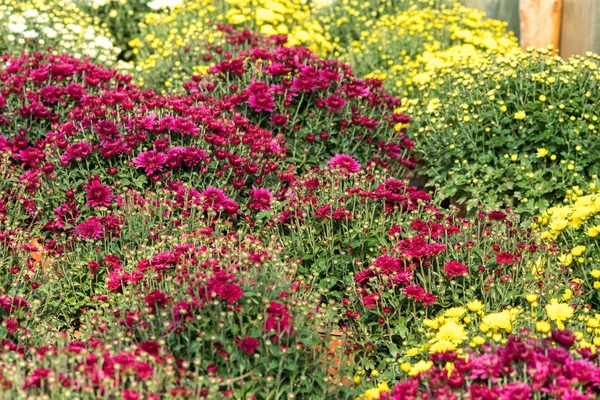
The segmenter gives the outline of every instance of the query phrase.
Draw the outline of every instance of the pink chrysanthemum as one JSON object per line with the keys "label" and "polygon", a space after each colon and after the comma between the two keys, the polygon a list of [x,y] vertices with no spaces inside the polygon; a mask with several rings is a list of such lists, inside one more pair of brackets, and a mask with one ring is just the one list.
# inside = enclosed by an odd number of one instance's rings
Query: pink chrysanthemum
{"label": "pink chrysanthemum", "polygon": [[262,110],[269,112],[273,112],[274,108],[276,104],[273,97],[270,93],[266,92],[261,92],[251,95],[248,101],[250,108],[257,112],[264,111]]}
{"label": "pink chrysanthemum", "polygon": [[56,224],[59,228],[63,228],[68,225],[74,225],[79,215],[78,211],[78,207],[74,201],[68,201],[70,202],[63,203],[58,207],[54,208],[55,213],[56,217]]}
{"label": "pink chrysanthemum", "polygon": [[203,198],[203,206],[204,210],[211,208],[215,210],[219,210],[224,206],[228,199],[228,198],[221,189],[210,186],[200,193],[201,198]]}
{"label": "pink chrysanthemum", "polygon": [[79,236],[84,239],[88,239],[97,240],[102,238],[104,233],[102,224],[95,218],[92,217],[88,220],[80,224],[76,227],[76,231]]}
{"label": "pink chrysanthemum", "polygon": [[166,161],[166,156],[162,153],[157,152],[154,150],[143,152],[136,157],[131,160],[137,168],[144,168],[147,175],[152,175],[154,172],[161,171]]}
{"label": "pink chrysanthemum", "polygon": [[338,168],[342,172],[353,173],[357,173],[361,170],[361,165],[354,158],[349,155],[345,154],[337,154],[329,160],[329,167],[332,169]]}
{"label": "pink chrysanthemum", "polygon": [[94,176],[88,180],[88,187],[85,191],[87,200],[86,204],[87,206],[98,207],[103,206],[107,207],[110,206],[112,201],[115,196],[111,192],[109,187],[102,184],[98,176]]}
{"label": "pink chrysanthemum", "polygon": [[452,279],[456,277],[461,276],[468,275],[469,271],[467,266],[459,262],[455,261],[449,261],[444,265],[444,269],[448,277],[448,278]]}
{"label": "pink chrysanthemum", "polygon": [[250,192],[252,198],[249,202],[248,207],[254,210],[269,210],[271,207],[271,202],[273,198],[272,193],[268,189],[264,188],[258,188],[254,187]]}

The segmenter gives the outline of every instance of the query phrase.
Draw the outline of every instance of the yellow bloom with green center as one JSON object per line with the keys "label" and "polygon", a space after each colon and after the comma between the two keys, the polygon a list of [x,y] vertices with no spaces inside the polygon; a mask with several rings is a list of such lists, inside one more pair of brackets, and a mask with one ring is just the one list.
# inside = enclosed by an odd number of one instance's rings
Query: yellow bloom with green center
{"label": "yellow bloom with green center", "polygon": [[441,326],[433,340],[434,342],[441,341],[445,340],[458,345],[468,338],[465,332],[464,327],[460,324],[453,320],[448,320],[445,324]]}
{"label": "yellow bloom with green center", "polygon": [[482,322],[494,331],[503,330],[508,333],[512,332],[512,327],[511,322],[512,316],[510,311],[506,310],[501,312],[488,314],[483,318]]}
{"label": "yellow bloom with green center", "polygon": [[548,150],[544,148],[538,148],[537,151],[537,157],[541,158],[545,157],[548,153]]}
{"label": "yellow bloom with green center", "polygon": [[557,322],[561,322],[565,321],[569,319],[573,316],[574,310],[569,304],[565,303],[559,303],[558,299],[553,298],[555,299],[551,299],[550,304],[546,305],[545,309],[548,316],[551,320]]}
{"label": "yellow bloom with green center", "polygon": [[445,311],[443,315],[448,318],[457,320],[461,318],[466,312],[466,309],[463,307],[452,307]]}
{"label": "yellow bloom with green center", "polygon": [[577,246],[576,246],[571,250],[571,254],[574,256],[578,257],[582,255],[585,251],[587,246],[579,245]]}
{"label": "yellow bloom with green center", "polygon": [[524,120],[526,118],[526,114],[525,111],[521,111],[523,110],[519,111],[514,114],[514,118],[517,120]]}

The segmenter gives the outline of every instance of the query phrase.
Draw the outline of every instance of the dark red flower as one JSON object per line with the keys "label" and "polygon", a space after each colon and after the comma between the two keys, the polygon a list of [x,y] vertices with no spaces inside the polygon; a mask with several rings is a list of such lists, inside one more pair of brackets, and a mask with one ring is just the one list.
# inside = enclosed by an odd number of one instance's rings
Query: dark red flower
{"label": "dark red flower", "polygon": [[257,348],[260,344],[259,340],[251,337],[247,337],[240,340],[239,339],[238,348],[243,351],[244,351],[248,354],[251,355],[255,353]]}

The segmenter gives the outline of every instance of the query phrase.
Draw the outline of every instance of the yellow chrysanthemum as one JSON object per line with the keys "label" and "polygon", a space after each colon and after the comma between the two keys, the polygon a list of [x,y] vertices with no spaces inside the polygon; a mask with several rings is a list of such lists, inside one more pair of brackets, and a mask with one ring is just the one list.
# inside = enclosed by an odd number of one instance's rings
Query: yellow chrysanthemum
{"label": "yellow chrysanthemum", "polygon": [[444,312],[444,316],[447,318],[458,320],[459,319],[466,313],[466,309],[463,307],[453,307],[448,309]]}
{"label": "yellow chrysanthemum", "polygon": [[427,371],[433,366],[433,362],[428,360],[422,360],[413,365],[408,373],[411,376],[415,376],[423,372]]}
{"label": "yellow chrysanthemum", "polygon": [[511,312],[506,310],[501,312],[489,314],[484,317],[482,321],[487,326],[495,331],[499,330],[503,330],[509,333],[512,331],[511,318]]}
{"label": "yellow chrysanthemum", "polygon": [[481,311],[484,307],[484,304],[479,300],[474,300],[468,303],[467,304],[467,308],[472,312],[477,312]]}
{"label": "yellow chrysanthemum", "polygon": [[463,326],[459,324],[453,320],[449,320],[442,326],[441,326],[434,338],[433,341],[441,341],[446,340],[455,344],[459,344],[463,342],[467,337]]}
{"label": "yellow chrysanthemum", "polygon": [[571,250],[571,254],[574,256],[578,257],[582,255],[585,251],[587,246],[579,245],[577,246],[576,246]]}
{"label": "yellow chrysanthemum", "polygon": [[537,321],[536,324],[536,331],[543,333],[547,333],[550,332],[551,328],[551,324],[549,322],[545,321]]}
{"label": "yellow chrysanthemum", "polygon": [[548,316],[552,321],[561,321],[559,322],[565,321],[569,319],[573,316],[573,308],[569,304],[565,303],[559,303],[557,299],[551,299],[550,304],[546,305],[545,309]]}
{"label": "yellow chrysanthemum", "polygon": [[441,353],[443,353],[448,351],[452,351],[456,350],[457,346],[451,341],[443,339],[438,341],[437,341],[430,346],[429,351],[430,354]]}

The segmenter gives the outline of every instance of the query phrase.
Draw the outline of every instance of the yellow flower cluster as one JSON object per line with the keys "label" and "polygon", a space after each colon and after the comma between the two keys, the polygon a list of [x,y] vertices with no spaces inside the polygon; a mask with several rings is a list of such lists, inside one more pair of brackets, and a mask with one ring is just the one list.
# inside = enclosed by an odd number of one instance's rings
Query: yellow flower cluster
{"label": "yellow flower cluster", "polygon": [[374,388],[368,389],[360,396],[356,397],[356,400],[376,400],[380,399],[381,395],[384,393],[391,393],[390,388],[386,382],[378,383],[378,386]]}
{"label": "yellow flower cluster", "polygon": [[21,52],[23,48],[40,49],[32,46],[53,47],[55,53],[65,53],[77,58],[88,56],[94,61],[109,65],[116,63],[117,57],[121,50],[113,45],[111,35],[105,24],[101,23],[99,19],[91,17],[80,9],[75,3],[70,1],[58,2],[50,0],[33,0],[29,1],[7,0],[0,0],[0,50],[8,52]]}
{"label": "yellow flower cluster", "polygon": [[[477,300],[468,303],[466,307],[453,307],[442,312],[435,318],[423,320],[424,334],[427,341],[405,351],[404,357],[399,362],[402,370],[407,374],[412,375],[427,369],[427,355],[455,350],[460,356],[465,345],[475,348],[488,342],[505,344],[510,335],[518,333],[524,328],[528,328],[532,337],[545,337],[554,329],[571,329],[577,337],[577,347],[582,348],[590,347],[594,350],[600,343],[600,314],[591,317],[587,308],[574,309],[567,301],[571,299],[572,293],[570,289],[566,289],[561,300],[553,298],[541,309],[538,303],[538,295],[530,294],[526,296],[530,308],[508,308],[499,312],[484,313],[484,304]],[[421,358],[417,363],[410,363],[415,358]],[[600,271],[597,272],[600,279]]]}
{"label": "yellow flower cluster", "polygon": [[[584,191],[579,186],[567,191],[567,195],[564,200],[567,205],[552,207],[545,211],[539,219],[539,224],[543,230],[541,236],[544,239],[549,238],[556,239],[562,232],[570,230],[577,231],[583,230],[586,235],[591,238],[595,238],[600,232],[600,220],[596,225],[595,218],[600,214],[600,195],[595,182],[591,182],[589,187],[591,194],[584,195]],[[572,249],[572,256],[581,256],[585,250],[578,246]]]}
{"label": "yellow flower cluster", "polygon": [[[500,54],[517,49],[517,43],[513,35],[505,33],[506,23],[490,19],[485,19],[483,13],[449,1],[450,7],[428,7],[426,2],[422,2],[421,7],[414,6],[403,9],[386,8],[370,2],[360,2],[349,0],[341,0],[327,15],[323,15],[319,18],[324,28],[338,45],[334,54],[357,68],[357,72],[388,80],[388,86],[406,96],[410,95],[418,85],[434,81],[437,71],[466,63],[477,65],[482,57],[489,53]],[[359,38],[350,39],[342,36],[344,32],[356,29],[345,25],[355,25],[358,21],[362,29],[354,34]],[[419,1],[412,1],[413,5],[418,5]]]}
{"label": "yellow flower cluster", "polygon": [[332,46],[323,35],[323,29],[317,20],[313,18],[313,15],[309,6],[300,2],[291,0],[224,0],[229,7],[225,14],[226,21],[233,25],[247,25],[258,28],[261,33],[269,35],[287,34],[289,45],[306,45],[314,51],[325,56],[333,50]]}

